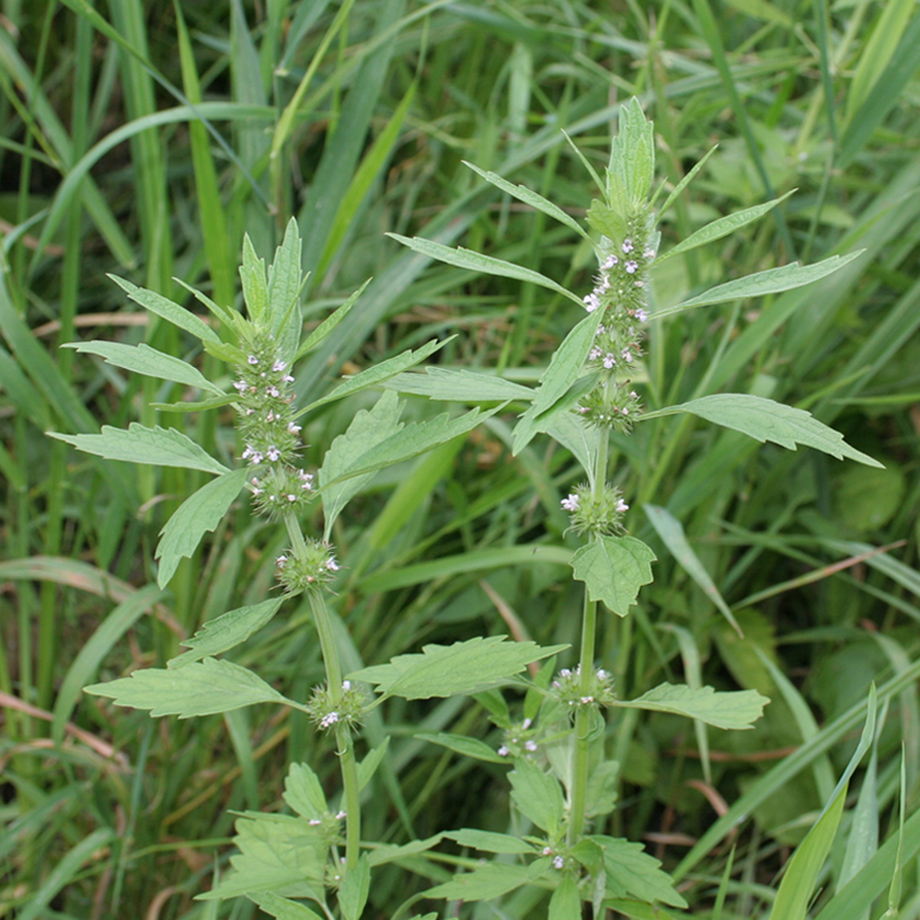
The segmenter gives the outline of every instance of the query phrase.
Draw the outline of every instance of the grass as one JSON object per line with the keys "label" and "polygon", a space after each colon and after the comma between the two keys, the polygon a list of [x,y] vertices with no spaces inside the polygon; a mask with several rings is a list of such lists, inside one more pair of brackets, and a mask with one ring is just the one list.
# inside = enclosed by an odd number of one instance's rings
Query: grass
{"label": "grass", "polygon": [[[535,380],[575,312],[546,290],[435,266],[384,237],[385,231],[423,236],[514,260],[577,289],[590,288],[590,255],[574,235],[483,185],[463,159],[537,190],[579,217],[591,195],[590,179],[559,129],[564,127],[598,170],[604,165],[615,102],[636,93],[656,122],[663,174],[672,185],[715,143],[719,147],[671,214],[666,236],[680,239],[710,218],[799,188],[775,216],[661,266],[654,293],[663,308],[724,277],[864,248],[864,255],[818,285],[755,302],[708,308],[653,326],[645,387],[651,409],[725,387],[803,405],[886,465],[884,473],[757,445],[682,418],[660,418],[614,446],[633,513],[627,525],[658,550],[656,580],[633,619],[605,624],[601,640],[623,696],[696,669],[718,687],[756,687],[774,700],[754,732],[709,736],[708,762],[687,726],[663,717],[621,719],[609,740],[626,772],[614,832],[641,840],[684,880],[695,917],[766,917],[779,866],[828,797],[856,742],[871,680],[889,709],[875,743],[876,771],[859,771],[813,917],[860,917],[832,902],[860,797],[873,794],[883,848],[896,839],[902,741],[907,819],[914,815],[919,775],[917,514],[918,240],[917,15],[910,3],[795,6],[664,2],[651,11],[638,4],[437,3],[191,4],[175,10],[136,0],[113,5],[110,21],[76,3],[3,4],[0,174],[4,272],[0,292],[0,464],[4,477],[0,610],[2,817],[0,917],[256,917],[253,905],[192,901],[226,865],[233,809],[276,809],[288,762],[307,759],[325,777],[335,765],[300,714],[265,720],[261,709],[185,723],[107,707],[79,693],[82,685],[166,660],[199,624],[268,590],[277,547],[243,510],[181,568],[168,593],[152,591],[156,534],[198,475],[98,462],[44,437],[45,430],[79,432],[136,421],[176,426],[229,455],[233,430],[202,415],[153,412],[147,404],[182,398],[173,387],[131,378],[59,344],[104,336],[188,354],[167,324],[144,321],[105,277],[109,271],[181,299],[174,276],[225,303],[236,297],[235,265],[244,230],[267,255],[292,213],[306,238],[307,318],[313,323],[372,275],[358,310],[296,372],[299,398],[324,393],[335,379],[436,337],[459,333],[439,355],[445,366],[499,367],[510,379]],[[572,641],[577,601],[562,566],[533,565],[532,547],[567,545],[558,500],[576,475],[570,458],[537,440],[512,462],[501,415],[462,443],[451,443],[374,485],[338,523],[334,540],[350,563],[340,611],[354,665],[485,630],[551,642]],[[392,756],[365,817],[367,837],[397,842],[463,824],[503,830],[507,804],[495,773],[412,737],[418,731],[465,731],[498,743],[481,706],[449,701],[396,705],[366,727],[374,744],[389,734]],[[300,699],[322,675],[306,607],[261,633],[239,658]],[[747,635],[741,641],[641,508],[666,508]],[[366,401],[360,395],[317,416],[307,442],[327,445]],[[372,893],[373,916],[388,916],[405,894],[394,875]],[[918,916],[916,863],[904,854],[904,917]],[[440,880],[438,864],[413,865]]]}

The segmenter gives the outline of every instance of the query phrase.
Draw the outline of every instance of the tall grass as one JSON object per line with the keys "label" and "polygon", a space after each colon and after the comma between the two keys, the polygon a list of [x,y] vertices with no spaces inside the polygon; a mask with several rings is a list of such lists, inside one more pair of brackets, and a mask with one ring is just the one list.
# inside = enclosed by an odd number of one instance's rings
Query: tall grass
{"label": "tall grass", "polygon": [[[903,749],[905,812],[913,815],[920,767],[917,430],[920,165],[915,107],[920,17],[905,0],[876,5],[623,4],[372,3],[158,4],[130,0],[105,6],[7,1],[0,33],[3,276],[0,280],[0,466],[4,480],[0,609],[2,815],[0,917],[246,917],[247,907],[193,902],[227,861],[233,809],[275,808],[288,762],[307,759],[322,776],[335,766],[297,713],[262,722],[260,710],[184,723],[104,707],[79,693],[86,683],[166,660],[203,621],[266,594],[278,549],[243,511],[182,567],[168,594],[152,589],[156,535],[171,509],[197,485],[196,474],[90,461],[42,434],[139,421],[180,427],[227,455],[235,448],[227,419],[146,408],[183,398],[177,387],[129,379],[101,361],[58,347],[75,339],[105,337],[192,354],[175,333],[126,306],[108,271],[181,300],[187,283],[228,304],[238,296],[234,270],[244,231],[266,256],[293,214],[305,239],[308,321],[315,322],[372,275],[358,308],[297,371],[298,398],[317,398],[334,380],[429,339],[459,333],[439,355],[448,367],[497,367],[510,380],[535,380],[572,318],[569,304],[545,291],[434,265],[386,239],[387,230],[466,245],[589,290],[592,255],[565,229],[483,185],[462,159],[529,186],[577,214],[589,196],[587,176],[561,128],[602,167],[616,101],[635,93],[653,116],[669,183],[717,143],[693,189],[671,213],[676,239],[718,214],[799,189],[776,215],[663,265],[654,285],[662,308],[717,278],[864,248],[864,255],[818,285],[653,326],[646,371],[649,408],[727,387],[802,405],[887,465],[881,472],[761,448],[679,416],[645,424],[631,441],[613,441],[635,513],[627,525],[659,550],[655,584],[633,619],[600,635],[621,695],[638,694],[671,675],[699,673],[716,686],[756,688],[774,700],[756,731],[698,739],[667,718],[622,718],[609,741],[625,773],[614,830],[646,844],[683,878],[695,916],[765,917],[777,871],[828,798],[855,745],[873,679],[887,713],[829,862],[857,877],[879,847],[897,839]],[[570,457],[537,441],[511,461],[508,422],[497,416],[465,442],[448,444],[372,488],[337,526],[336,541],[354,561],[343,589],[353,666],[484,629],[548,643],[573,640],[572,595],[561,566],[534,565],[533,547],[567,543],[558,497],[577,474]],[[420,731],[460,730],[496,740],[481,706],[408,703],[366,727],[373,743],[392,737],[380,795],[366,805],[367,836],[397,842],[447,826],[494,826],[506,811],[490,772],[413,737]],[[298,699],[321,677],[320,658],[303,609],[261,634],[248,652]],[[326,445],[364,403],[360,395],[319,415],[306,441]],[[915,829],[903,839],[903,917],[918,916]],[[811,916],[867,917],[831,898],[846,879],[837,869]],[[406,896],[381,885],[371,902],[382,917]]]}

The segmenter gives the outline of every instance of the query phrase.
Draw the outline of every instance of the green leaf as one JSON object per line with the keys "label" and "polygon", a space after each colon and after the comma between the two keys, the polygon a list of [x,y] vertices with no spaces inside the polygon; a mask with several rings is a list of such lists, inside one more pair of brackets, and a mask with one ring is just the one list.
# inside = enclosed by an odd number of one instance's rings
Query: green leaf
{"label": "green leaf", "polygon": [[299,410],[295,415],[299,416],[318,407],[380,384],[410,367],[421,362],[447,344],[449,338],[442,341],[433,340],[415,351],[409,350],[370,367],[348,379],[328,394]]}
{"label": "green leaf", "polygon": [[443,746],[464,756],[491,763],[508,763],[507,758],[503,758],[491,747],[481,740],[463,735],[441,732],[419,732],[414,734],[415,738]]}
{"label": "green leaf", "polygon": [[646,120],[639,101],[634,97],[621,107],[617,133],[612,142],[608,173],[608,202],[625,216],[632,210],[638,209],[645,203],[650,191],[655,168],[654,124]]}
{"label": "green leaf", "polygon": [[320,781],[308,764],[304,763],[292,763],[284,783],[283,799],[290,808],[303,818],[309,820],[321,818],[329,809]]}
{"label": "green leaf", "polygon": [[549,859],[539,859],[527,867],[514,864],[502,863],[489,863],[478,867],[472,872],[458,875],[450,881],[424,892],[425,897],[467,901],[487,900],[498,897],[534,880],[545,872],[549,864]]}
{"label": "green leaf", "polygon": [[229,859],[234,872],[226,875],[214,889],[196,896],[196,900],[215,900],[245,895],[250,897],[267,891],[281,898],[309,898],[323,903],[322,893],[327,847],[319,827],[311,827],[304,818],[275,814],[248,813],[236,820],[234,842],[240,852]]}
{"label": "green leaf", "polygon": [[430,399],[471,403],[518,400],[531,401],[534,397],[534,390],[501,378],[462,369],[435,367],[427,367],[423,373],[401,373],[387,381],[385,386],[396,391],[429,397]]}
{"label": "green leaf", "polygon": [[755,273],[717,286],[697,296],[672,307],[655,311],[654,315],[656,319],[701,306],[763,296],[800,287],[818,280],[840,269],[860,255],[862,250],[842,256],[832,256],[820,262],[804,266],[796,262],[784,266]]}
{"label": "green leaf", "polygon": [[100,434],[86,434],[68,435],[48,431],[49,436],[62,440],[85,452],[110,459],[146,464],[195,469],[218,474],[229,473],[228,469],[209,455],[185,435],[175,429],[147,428],[137,423],[132,423],[127,430],[103,426]]}
{"label": "green leaf", "polygon": [[540,379],[540,386],[535,393],[533,403],[515,427],[511,450],[516,455],[524,448],[539,430],[539,417],[548,411],[567,393],[582,371],[586,357],[594,341],[601,316],[601,311],[595,311],[582,319],[569,333],[554,353],[549,365]]}
{"label": "green leaf", "polygon": [[191,638],[183,640],[180,644],[191,650],[167,661],[167,668],[180,668],[205,658],[215,656],[231,649],[242,643],[271,620],[283,604],[284,597],[277,597],[262,602],[258,604],[235,609],[205,623]]}
{"label": "green leaf", "polygon": [[535,846],[519,838],[504,834],[474,829],[462,829],[457,831],[446,832],[441,836],[453,840],[461,846],[492,853],[521,854],[535,852]]}
{"label": "green leaf", "polygon": [[575,578],[585,582],[589,599],[593,601],[600,600],[614,613],[622,617],[626,616],[630,607],[636,603],[639,588],[653,580],[650,563],[657,559],[651,549],[638,539],[630,536],[613,537],[602,536],[577,550],[571,559]]}
{"label": "green leaf", "polygon": [[292,363],[296,362],[329,335],[333,330],[348,314],[368,285],[371,279],[370,278],[329,316],[316,327],[301,344],[297,351]]}
{"label": "green leaf", "polygon": [[371,867],[395,861],[427,851],[437,845],[443,837],[442,833],[422,840],[414,840],[407,844],[401,845],[387,845],[379,846],[368,854],[368,860]]}
{"label": "green leaf", "polygon": [[325,516],[325,532],[324,539],[328,539],[335,520],[349,500],[361,491],[374,473],[345,479],[345,475],[367,451],[369,447],[387,439],[403,426],[398,422],[402,407],[394,393],[386,391],[371,410],[360,410],[354,417],[346,432],[334,439],[324,458],[323,464],[318,473],[318,480],[323,491],[322,498]]}
{"label": "green leaf", "polygon": [[352,673],[349,677],[376,685],[378,691],[386,696],[398,696],[408,699],[423,699],[472,694],[504,684],[525,669],[528,664],[564,650],[568,645],[541,647],[532,642],[510,642],[503,636],[487,637],[478,637],[448,646],[426,645],[422,653],[397,656],[387,664],[370,667]]}
{"label": "green leaf", "polygon": [[213,532],[225,515],[245,483],[248,471],[245,467],[224,474],[212,480],[185,500],[173,514],[160,532],[161,538],[156,549],[155,558],[159,560],[157,583],[162,588],[169,583],[182,557],[192,557],[205,532]]}
{"label": "green leaf", "polygon": [[126,280],[109,273],[108,277],[120,286],[132,301],[190,333],[203,341],[220,344],[219,337],[200,317],[171,300],[156,292],[139,287]]}
{"label": "green leaf", "polygon": [[260,324],[266,320],[270,308],[265,267],[265,261],[257,256],[250,237],[246,234],[243,241],[242,258],[242,264],[239,271],[245,301],[250,318],[256,324]]}
{"label": "green leaf", "polygon": [[323,920],[318,914],[302,904],[280,896],[270,891],[258,893],[247,894],[250,900],[257,904],[262,911],[279,920]]}
{"label": "green leaf", "polygon": [[758,219],[771,210],[784,200],[793,194],[795,189],[784,195],[760,205],[739,211],[714,221],[701,228],[664,253],[660,254],[655,260],[654,265],[659,265],[674,256],[729,235],[749,223]]}
{"label": "green leaf", "polygon": [[389,744],[389,738],[387,735],[378,746],[370,750],[363,760],[357,765],[358,783],[359,792],[368,784],[386,755]]}
{"label": "green leaf", "polygon": [[716,150],[718,146],[714,146],[687,172],[674,188],[662,206],[658,214],[659,218],[665,214],[674,202],[695,177]]}
{"label": "green leaf", "polygon": [[369,891],[370,879],[370,868],[367,854],[361,854],[355,867],[348,869],[338,893],[338,904],[345,920],[358,920],[366,904]]}
{"label": "green leaf", "polygon": [[600,235],[607,237],[612,240],[617,241],[624,239],[628,232],[626,220],[619,211],[609,206],[601,200],[593,199],[587,211],[586,218],[589,225]]}
{"label": "green leaf", "polygon": [[208,411],[208,410],[225,406],[235,402],[238,398],[237,394],[233,393],[198,401],[184,401],[177,403],[165,403],[153,402],[149,404],[151,408],[165,412],[175,412],[182,413]]}
{"label": "green leaf", "polygon": [[740,636],[741,630],[736,620],[707,571],[687,540],[684,530],[680,522],[664,508],[646,503],[643,507],[653,527],[678,562],[719,610]]}
{"label": "green leaf", "polygon": [[645,852],[641,844],[602,835],[592,835],[588,839],[600,845],[604,852],[604,868],[606,875],[607,897],[616,898],[634,897],[649,902],[658,901],[676,907],[687,908],[687,902],[674,890],[672,880],[660,867],[661,863]]}
{"label": "green leaf", "polygon": [[585,239],[590,240],[589,236],[577,221],[560,208],[542,196],[521,185],[514,185],[491,171],[485,171],[467,161],[463,161],[464,165],[471,169],[484,179],[513,197],[529,205],[562,223],[577,233]]}
{"label": "green leaf", "polygon": [[582,920],[582,905],[576,881],[567,875],[561,881],[551,897],[548,910],[548,920]]}
{"label": "green leaf", "polygon": [[549,289],[573,301],[583,308],[584,304],[578,296],[551,279],[537,272],[509,262],[475,252],[461,247],[453,248],[428,240],[417,238],[409,238],[393,233],[385,234],[426,257],[478,273],[489,274],[535,284]]}
{"label": "green leaf", "polygon": [[770,701],[755,690],[733,691],[716,691],[710,686],[692,689],[686,685],[675,685],[665,683],[630,701],[617,701],[612,704],[620,708],[632,708],[671,713],[703,721],[718,728],[740,730],[752,728],[755,721],[761,717],[764,706]]}
{"label": "green leaf", "polygon": [[156,350],[145,344],[134,346],[114,342],[92,341],[93,342],[67,343],[62,347],[72,348],[81,353],[88,353],[100,356],[109,364],[148,376],[171,381],[204,390],[222,396],[226,395],[223,390],[210,382],[193,366],[180,359]]}
{"label": "green leaf", "polygon": [[179,668],[162,669],[152,668],[135,670],[129,677],[86,687],[84,692],[112,698],[117,705],[149,710],[152,717],[174,715],[185,718],[226,712],[261,702],[285,703],[290,702],[250,670],[225,660],[207,658]]}
{"label": "green leaf", "polygon": [[296,219],[292,217],[288,222],[282,243],[276,250],[273,262],[269,270],[267,294],[270,314],[270,325],[284,359],[290,362],[297,351],[302,327],[299,299],[305,280],[302,267],[302,244]]}
{"label": "green leaf", "polygon": [[574,413],[563,412],[556,415],[543,428],[553,439],[569,450],[582,466],[592,486],[595,478],[594,460],[601,435],[599,429],[586,423],[583,418]]}
{"label": "green leaf", "polygon": [[843,435],[818,421],[807,411],[782,404],[766,398],[747,394],[715,394],[644,415],[643,419],[684,412],[688,412],[709,421],[743,433],[761,442],[770,441],[791,450],[796,450],[796,444],[802,444],[841,459],[848,458],[873,467],[884,468],[879,462],[845,443]]}
{"label": "green leaf", "polygon": [[535,764],[525,760],[516,761],[514,770],[507,775],[512,787],[511,798],[518,810],[537,826],[544,830],[552,837],[557,834],[564,818],[565,803],[560,782],[553,776],[546,773]]}

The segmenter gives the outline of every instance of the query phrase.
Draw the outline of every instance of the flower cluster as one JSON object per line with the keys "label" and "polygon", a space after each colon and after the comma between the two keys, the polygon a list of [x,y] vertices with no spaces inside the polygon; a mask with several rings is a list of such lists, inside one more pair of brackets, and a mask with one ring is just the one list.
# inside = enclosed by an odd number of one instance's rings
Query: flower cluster
{"label": "flower cluster", "polygon": [[341,843],[342,839],[340,831],[340,822],[346,818],[346,813],[340,810],[334,815],[330,812],[325,812],[320,816],[309,819],[308,824],[312,827],[317,829],[323,840],[329,846]]}
{"label": "flower cluster", "polygon": [[348,680],[344,680],[339,690],[334,693],[327,685],[321,685],[315,688],[311,699],[307,706],[308,713],[319,728],[325,730],[333,729],[338,725],[345,725],[352,727],[359,724],[364,713],[367,701],[364,692]]}
{"label": "flower cluster", "polygon": [[331,547],[323,541],[306,538],[302,547],[285,551],[276,560],[278,579],[291,595],[306,590],[318,588],[333,581],[340,567],[333,554]]}
{"label": "flower cluster", "polygon": [[599,495],[595,495],[587,484],[581,484],[561,502],[562,508],[570,513],[572,526],[578,534],[590,533],[596,535],[614,535],[626,531],[621,519],[630,506],[623,500],[621,491],[614,486],[606,485]]}
{"label": "flower cluster", "polygon": [[538,751],[538,745],[536,739],[537,732],[531,728],[532,720],[527,718],[519,726],[512,726],[505,731],[502,745],[498,748],[497,752],[501,757],[518,758],[530,758]]}
{"label": "flower cluster", "polygon": [[586,690],[582,686],[580,665],[573,670],[566,668],[560,670],[551,687],[559,700],[571,710],[585,706],[602,706],[609,705],[616,699],[613,689],[613,680],[607,671],[598,668],[592,675]]}
{"label": "flower cluster", "polygon": [[278,464],[267,467],[262,477],[255,476],[250,480],[256,508],[262,514],[275,518],[284,511],[291,511],[299,515],[311,501],[314,482],[314,476],[300,468]]}

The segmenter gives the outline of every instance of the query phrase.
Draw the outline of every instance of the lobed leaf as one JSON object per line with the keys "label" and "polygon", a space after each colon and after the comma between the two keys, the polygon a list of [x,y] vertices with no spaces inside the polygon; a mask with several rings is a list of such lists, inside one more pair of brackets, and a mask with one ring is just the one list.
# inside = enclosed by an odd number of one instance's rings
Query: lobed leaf
{"label": "lobed leaf", "polygon": [[299,815],[308,820],[321,818],[329,809],[320,781],[308,764],[304,763],[292,763],[284,783],[283,799],[288,806]]}
{"label": "lobed leaf", "polygon": [[639,588],[653,581],[650,564],[657,559],[651,549],[641,541],[631,536],[612,537],[602,536],[577,550],[571,559],[575,579],[585,582],[590,601],[600,600],[614,613],[621,617],[627,616],[630,607],[636,603]]}
{"label": "lobed leaf", "polygon": [[212,457],[185,435],[175,429],[147,428],[137,423],[131,423],[127,431],[104,425],[99,434],[86,434],[68,435],[48,431],[49,436],[66,442],[81,450],[107,459],[120,460],[136,463],[195,469],[218,474],[229,473],[228,469]]}
{"label": "lobed leaf", "polygon": [[755,690],[733,691],[717,691],[708,686],[692,689],[686,685],[675,685],[665,683],[630,701],[617,701],[613,705],[622,708],[632,708],[671,713],[702,721],[717,728],[739,730],[752,728],[754,722],[762,716],[764,706],[770,701]]}
{"label": "lobed leaf", "polygon": [[645,852],[642,844],[619,838],[614,838],[602,835],[592,835],[589,839],[602,847],[606,877],[606,893],[608,898],[623,898],[632,897],[648,902],[659,901],[670,906],[686,908],[687,904],[683,897],[675,890],[670,876],[660,868],[661,862]]}
{"label": "lobed leaf", "polygon": [[349,678],[370,682],[385,696],[398,696],[408,699],[423,699],[472,694],[505,684],[525,669],[528,664],[564,650],[566,645],[540,647],[532,642],[508,642],[504,636],[478,637],[448,646],[426,645],[421,653],[397,656],[387,664],[369,667],[352,673]]}
{"label": "lobed leaf", "polygon": [[299,300],[305,281],[302,266],[302,243],[296,219],[292,216],[288,222],[282,243],[276,250],[273,262],[268,272],[267,294],[270,316],[270,327],[277,340],[280,351],[285,360],[290,363],[298,348],[302,325]]}

